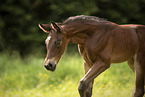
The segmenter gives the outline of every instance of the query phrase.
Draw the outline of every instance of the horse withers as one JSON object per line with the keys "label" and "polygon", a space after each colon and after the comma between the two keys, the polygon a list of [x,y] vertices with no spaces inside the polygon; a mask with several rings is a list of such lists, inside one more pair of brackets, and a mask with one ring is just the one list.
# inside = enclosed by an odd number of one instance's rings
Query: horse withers
{"label": "horse withers", "polygon": [[144,93],[145,71],[145,26],[143,25],[136,25],[132,24],[128,25],[119,25],[114,23],[94,16],[90,16],[80,15],[81,16],[76,16],[68,18],[64,22],[60,24],[51,21],[51,25],[45,24],[39,24],[39,26],[44,32],[48,33],[48,36],[46,40],[45,39],[47,49],[47,53],[44,65],[47,70],[54,71],[56,67],[56,66],[65,50],[65,49],[69,43],[79,44],[78,45],[79,51],[82,56],[84,60],[85,75],[80,81],[78,89],[79,91],[80,97],[91,97],[92,93],[93,82],[96,77],[107,69],[109,68],[111,63],[118,63],[122,62],[127,61],[130,67],[135,73],[136,78],[135,83],[135,88],[133,97],[143,97]]}

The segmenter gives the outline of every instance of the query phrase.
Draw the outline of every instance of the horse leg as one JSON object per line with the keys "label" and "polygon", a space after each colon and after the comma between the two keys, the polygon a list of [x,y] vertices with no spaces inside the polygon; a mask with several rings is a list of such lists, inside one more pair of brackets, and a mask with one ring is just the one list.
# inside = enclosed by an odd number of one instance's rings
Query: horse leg
{"label": "horse leg", "polygon": [[[78,48],[80,53],[84,59],[85,60],[84,65],[85,75],[91,67],[92,65],[92,63],[89,59],[86,53],[86,52],[85,48],[81,45],[78,45]],[[80,96],[81,95],[82,95],[81,97],[84,97],[82,96],[84,95],[86,95],[86,97],[91,97],[92,94],[93,82],[92,80],[89,84],[88,88],[86,90],[85,94],[82,94],[81,93],[83,92],[80,92]]]}
{"label": "horse leg", "polygon": [[134,58],[132,58],[127,61],[130,68],[134,71]]}
{"label": "horse leg", "polygon": [[79,92],[81,97],[87,97],[86,92],[87,88],[88,90],[89,84],[90,82],[94,80],[94,78],[95,78],[104,71],[111,66],[109,65],[111,64],[107,65],[101,60],[103,59],[98,58],[97,61],[96,60],[92,66],[85,75],[80,81],[79,88],[78,86]]}
{"label": "horse leg", "polygon": [[[88,88],[86,90],[86,97],[91,97],[92,95],[93,84],[94,80],[90,82]],[[90,66],[90,65],[85,62],[84,61],[84,65],[85,75],[91,67]]]}
{"label": "horse leg", "polygon": [[144,67],[145,62],[144,57],[145,59],[145,55],[141,54],[143,53],[138,53],[135,57],[135,62],[134,66],[135,70],[135,74],[136,78],[135,85],[134,97],[143,97],[144,93],[144,75],[145,65]]}

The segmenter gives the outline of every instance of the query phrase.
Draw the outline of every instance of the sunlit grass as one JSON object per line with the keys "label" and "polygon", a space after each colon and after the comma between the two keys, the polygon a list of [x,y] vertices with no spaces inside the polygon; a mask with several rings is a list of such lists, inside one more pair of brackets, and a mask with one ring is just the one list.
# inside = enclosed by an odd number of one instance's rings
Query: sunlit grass
{"label": "sunlit grass", "polygon": [[[44,59],[43,58],[39,58],[32,56],[22,59],[18,56],[20,55],[9,56],[9,54],[1,54],[0,57],[0,97],[79,97],[78,90],[77,90],[79,82],[79,80],[83,77],[84,73],[83,68],[83,59],[77,54],[72,55],[65,54],[64,56],[58,65],[56,70],[57,71],[53,72],[46,71],[44,67],[43,68],[43,63]],[[106,71],[96,78],[95,81],[93,91],[93,97],[131,97],[133,92],[134,84],[134,74],[131,69],[130,69],[126,63],[121,63],[123,64],[112,64],[112,66]]]}

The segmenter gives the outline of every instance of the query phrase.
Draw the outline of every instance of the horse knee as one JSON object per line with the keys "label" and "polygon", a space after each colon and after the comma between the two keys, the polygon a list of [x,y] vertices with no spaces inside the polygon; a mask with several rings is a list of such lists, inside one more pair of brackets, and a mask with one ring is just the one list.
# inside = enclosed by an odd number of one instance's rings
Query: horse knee
{"label": "horse knee", "polygon": [[84,81],[80,81],[79,85],[78,90],[81,91],[85,90],[86,86],[85,82]]}
{"label": "horse knee", "polygon": [[86,88],[86,85],[84,81],[80,81],[78,89],[79,93],[81,97],[84,97]]}
{"label": "horse knee", "polygon": [[79,93],[81,97],[91,97],[92,95],[92,87],[88,87],[90,86],[84,81],[80,81],[78,89]]}

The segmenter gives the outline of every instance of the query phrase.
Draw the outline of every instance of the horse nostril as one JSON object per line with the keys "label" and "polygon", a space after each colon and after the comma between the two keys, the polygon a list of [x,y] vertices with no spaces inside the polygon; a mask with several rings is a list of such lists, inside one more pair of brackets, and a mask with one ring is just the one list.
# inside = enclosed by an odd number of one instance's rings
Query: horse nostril
{"label": "horse nostril", "polygon": [[50,62],[48,65],[51,69],[53,66]]}

